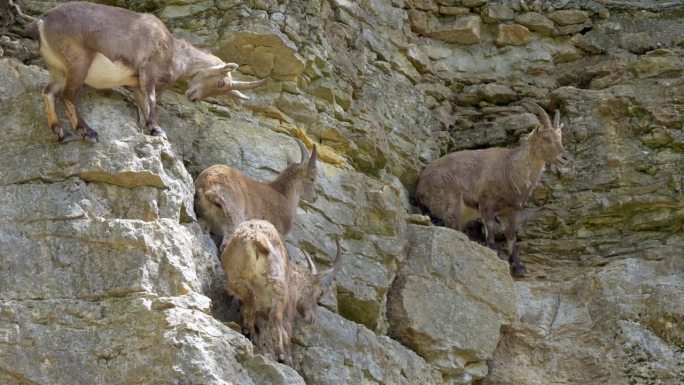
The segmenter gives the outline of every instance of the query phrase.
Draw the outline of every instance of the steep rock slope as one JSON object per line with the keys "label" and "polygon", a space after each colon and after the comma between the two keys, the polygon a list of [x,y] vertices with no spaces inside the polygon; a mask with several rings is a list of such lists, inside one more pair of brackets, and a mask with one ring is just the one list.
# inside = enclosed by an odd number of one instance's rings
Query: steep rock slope
{"label": "steep rock slope", "polygon": [[[10,383],[188,383],[429,384],[482,382],[495,384],[678,383],[682,380],[684,313],[680,299],[684,290],[682,193],[683,55],[682,9],[677,3],[640,1],[321,1],[109,1],[105,2],[159,15],[177,35],[243,66],[241,78],[269,76],[272,80],[249,101],[239,104],[224,98],[191,105],[180,93],[168,92],[160,102],[160,119],[169,134],[168,142],[142,135],[135,124],[135,108],[116,92],[85,92],[81,97],[87,120],[102,134],[102,144],[58,146],[45,126],[39,94],[47,76],[26,42],[0,41],[6,57],[0,61],[3,132],[1,184],[0,279],[0,381]],[[296,372],[252,353],[251,344],[223,323],[230,319],[215,247],[194,222],[191,178],[211,164],[226,162],[261,180],[271,178],[297,150],[292,137],[320,145],[319,200],[302,204],[287,247],[298,262],[304,249],[325,266],[334,254],[333,236],[343,235],[344,258],[334,291],[324,299],[318,322],[295,337]],[[550,111],[559,107],[566,127],[564,140],[574,159],[565,168],[548,170],[525,211],[519,237],[523,257],[532,273],[528,279],[513,282],[496,256],[449,230],[406,224],[414,184],[423,165],[447,150],[516,144],[537,120],[517,104],[524,98],[535,98]],[[54,2],[18,1],[29,13],[40,14]]]}

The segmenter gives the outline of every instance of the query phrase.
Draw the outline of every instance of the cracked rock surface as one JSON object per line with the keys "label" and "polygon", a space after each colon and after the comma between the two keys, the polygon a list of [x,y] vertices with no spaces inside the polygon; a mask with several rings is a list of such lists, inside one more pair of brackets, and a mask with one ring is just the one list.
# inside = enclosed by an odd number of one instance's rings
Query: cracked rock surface
{"label": "cracked rock surface", "polygon": [[[121,92],[84,89],[78,97],[84,118],[100,135],[100,144],[77,142],[59,145],[47,126],[40,94],[49,76],[33,42],[22,38],[16,26],[0,26],[0,156],[0,385],[231,384],[436,384],[636,384],[680,385],[684,380],[684,178],[684,7],[677,2],[642,0],[609,1],[393,0],[358,2],[331,0],[106,1],[102,2],[158,15],[175,35],[240,65],[238,80],[271,79],[243,102],[221,97],[190,104],[181,83],[158,99],[159,120],[169,140],[148,136],[137,125],[136,107]],[[198,226],[193,208],[193,178],[211,164],[228,164],[259,180],[269,180],[300,154],[294,138],[319,148],[316,202],[301,202],[287,246],[295,263],[304,264],[307,252],[321,269],[329,267],[335,254],[334,238],[342,237],[343,258],[331,291],[322,299],[315,325],[298,327],[293,340],[294,369],[256,353],[250,342],[234,329],[239,320],[224,291],[225,281],[214,241]],[[522,104],[534,99],[548,111],[560,109],[564,144],[573,157],[565,167],[548,167],[522,213],[517,245],[531,275],[515,281],[509,276],[504,252],[494,253],[457,232],[427,224],[412,196],[423,166],[449,151],[518,144],[539,122]],[[15,0],[28,14],[38,15],[61,1]]]}

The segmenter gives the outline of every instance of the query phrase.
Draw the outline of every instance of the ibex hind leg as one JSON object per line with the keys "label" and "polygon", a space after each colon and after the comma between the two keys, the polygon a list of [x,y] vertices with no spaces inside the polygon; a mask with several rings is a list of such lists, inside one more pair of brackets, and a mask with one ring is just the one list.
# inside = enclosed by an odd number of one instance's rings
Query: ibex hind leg
{"label": "ibex hind leg", "polygon": [[456,230],[461,231],[464,229],[461,225],[462,219],[462,206],[460,198],[455,197],[450,199],[446,207],[443,220],[446,227]]}
{"label": "ibex hind leg", "polygon": [[276,303],[271,310],[269,322],[271,327],[270,329],[272,342],[274,346],[274,351],[276,360],[287,365],[291,365],[292,361],[290,352],[289,339],[290,338],[283,324],[284,303]]}
{"label": "ibex hind leg", "polygon": [[255,299],[253,294],[251,290],[247,289],[247,293],[241,297],[242,302],[240,308],[240,312],[243,318],[243,326],[242,330],[243,334],[253,341],[257,340],[256,322],[256,318]]}
{"label": "ibex hind leg", "polygon": [[517,245],[517,213],[500,217],[505,226],[504,236],[505,235],[509,252],[509,262],[511,270],[514,276],[523,276],[527,275],[527,270],[523,263],[520,261]]}
{"label": "ibex hind leg", "polygon": [[85,52],[75,52],[73,57],[78,58],[73,60],[72,65],[66,77],[66,83],[61,95],[67,114],[72,125],[76,132],[80,134],[87,141],[93,143],[98,142],[98,134],[86,124],[76,105],[76,97],[78,92],[84,83],[88,70],[92,61],[92,56]]}
{"label": "ibex hind leg", "polygon": [[72,125],[76,127],[76,131],[87,141],[93,143],[97,143],[99,139],[98,138],[98,134],[87,125],[84,121],[77,108],[76,107],[75,103],[69,100],[64,100],[65,108],[70,120],[72,121]]}
{"label": "ibex hind leg", "polygon": [[72,134],[72,133],[65,131],[62,125],[59,121],[59,118],[56,112],[55,100],[57,95],[61,93],[63,85],[53,80],[42,90],[42,97],[44,102],[46,115],[47,117],[49,127],[57,136],[60,143],[64,144],[79,139]]}

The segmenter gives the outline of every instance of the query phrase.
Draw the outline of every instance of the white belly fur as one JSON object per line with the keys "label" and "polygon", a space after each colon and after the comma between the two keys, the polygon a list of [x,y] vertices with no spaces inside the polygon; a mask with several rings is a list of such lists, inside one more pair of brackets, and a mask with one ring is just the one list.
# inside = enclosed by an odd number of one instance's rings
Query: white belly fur
{"label": "white belly fur", "polygon": [[464,229],[466,224],[471,221],[480,218],[480,214],[478,210],[468,206],[463,202],[461,202],[461,214],[460,223],[461,229]]}
{"label": "white belly fur", "polygon": [[131,86],[135,87],[139,85],[139,82],[134,70],[120,62],[113,62],[108,58],[100,53],[96,53],[95,57],[89,69],[84,83],[96,89],[106,89],[123,86]]}
{"label": "white belly fur", "polygon": [[[123,86],[127,86],[138,87],[139,81],[134,70],[120,62],[113,62],[108,58],[100,53],[96,53],[95,57],[89,69],[84,83],[94,88],[102,89],[106,89]],[[52,79],[64,85],[66,80],[67,66],[49,45],[44,36],[43,20],[38,20],[38,26],[41,40],[40,51],[51,73]]]}

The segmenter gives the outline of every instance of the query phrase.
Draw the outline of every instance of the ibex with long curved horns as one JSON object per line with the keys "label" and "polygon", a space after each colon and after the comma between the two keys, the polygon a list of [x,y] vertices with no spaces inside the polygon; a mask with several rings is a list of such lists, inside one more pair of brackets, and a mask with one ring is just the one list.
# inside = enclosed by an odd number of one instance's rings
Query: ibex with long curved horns
{"label": "ibex with long curved horns", "polygon": [[188,80],[189,85],[186,95],[193,102],[214,95],[229,93],[241,98],[248,98],[239,91],[255,88],[263,84],[267,79],[251,82],[234,81],[231,74],[239,66],[234,63],[226,63],[217,57],[194,47],[186,41],[174,38],[160,19],[150,14],[143,14],[116,7],[76,1],[58,5],[42,15],[27,28],[27,34],[39,41],[41,54],[50,72],[51,80],[43,90],[43,94],[49,126],[62,143],[77,139],[73,134],[65,131],[59,121],[55,108],[55,98],[59,97],[65,105],[66,113],[75,131],[91,142],[98,142],[98,135],[84,121],[77,107],[76,98],[78,90],[85,84],[97,89],[104,89],[127,86],[133,89],[141,120],[153,135],[165,135],[157,123],[156,100],[161,93],[179,80]]}
{"label": "ibex with long curved horns", "polygon": [[556,111],[553,125],[545,110],[535,103],[530,103],[531,108],[536,112],[542,124],[536,127],[522,144],[515,148],[493,148],[459,151],[448,154],[428,164],[421,174],[416,193],[418,201],[428,209],[432,215],[444,221],[447,227],[462,231],[467,222],[481,217],[484,221],[486,233],[486,243],[490,248],[495,249],[494,237],[496,217],[506,226],[504,231],[510,253],[509,262],[514,274],[522,275],[526,273],[526,269],[519,258],[516,245],[517,231],[517,217],[539,179],[547,163],[566,163],[568,155],[562,143],[560,113]]}
{"label": "ibex with long curved horns", "polygon": [[211,233],[223,236],[221,250],[225,247],[236,226],[249,219],[263,219],[271,222],[284,238],[291,230],[300,198],[312,202],[316,199],[314,185],[317,172],[317,149],[314,144],[311,156],[300,139],[296,139],[301,153],[300,163],[291,163],[280,173],[276,179],[268,183],[256,181],[243,174],[241,171],[226,165],[213,165],[203,171],[196,179],[195,210],[199,218],[207,224]]}

